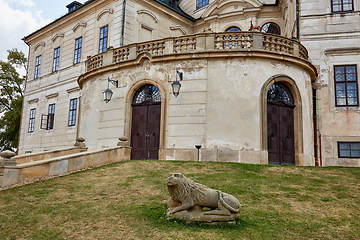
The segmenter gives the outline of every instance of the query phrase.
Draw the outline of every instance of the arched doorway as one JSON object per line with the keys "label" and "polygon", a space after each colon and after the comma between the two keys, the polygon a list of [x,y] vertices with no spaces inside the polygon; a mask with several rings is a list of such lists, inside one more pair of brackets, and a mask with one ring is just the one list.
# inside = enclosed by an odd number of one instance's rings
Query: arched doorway
{"label": "arched doorway", "polygon": [[158,159],[160,136],[161,103],[161,95],[159,89],[153,85],[148,84],[142,87],[135,93],[132,104],[132,116],[131,139],[131,146],[132,148],[131,159],[143,160],[148,159]]}
{"label": "arched doorway", "polygon": [[267,97],[267,128],[268,158],[269,164],[295,164],[295,149],[294,126],[294,110],[295,106],[293,97],[288,87],[280,82],[276,82],[268,88]]}

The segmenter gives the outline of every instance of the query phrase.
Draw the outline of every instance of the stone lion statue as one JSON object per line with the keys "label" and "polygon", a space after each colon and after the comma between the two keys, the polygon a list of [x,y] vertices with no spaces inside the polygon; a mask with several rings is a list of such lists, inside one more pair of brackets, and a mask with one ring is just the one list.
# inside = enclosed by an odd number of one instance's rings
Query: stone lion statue
{"label": "stone lion statue", "polygon": [[229,194],[209,188],[201,184],[195,182],[180,173],[172,173],[167,179],[167,186],[170,194],[170,198],[168,201],[168,209],[167,214],[168,218],[176,218],[187,221],[214,222],[233,222],[240,210],[241,205],[235,197]]}

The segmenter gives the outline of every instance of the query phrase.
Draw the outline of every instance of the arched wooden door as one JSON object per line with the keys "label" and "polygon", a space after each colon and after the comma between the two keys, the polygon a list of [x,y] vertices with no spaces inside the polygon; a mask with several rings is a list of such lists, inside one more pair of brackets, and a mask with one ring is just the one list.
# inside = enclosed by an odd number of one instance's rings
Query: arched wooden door
{"label": "arched wooden door", "polygon": [[287,164],[294,165],[295,163],[294,118],[294,101],[290,91],[283,83],[274,83],[269,89],[267,95],[267,123],[268,145],[268,156],[269,164]]}
{"label": "arched wooden door", "polygon": [[132,118],[131,141],[132,152],[131,153],[131,159],[141,160],[150,159],[158,159],[159,146],[160,140],[160,130],[161,108],[161,96],[160,92],[158,88],[152,85],[146,85],[137,91],[134,97],[132,105]]}

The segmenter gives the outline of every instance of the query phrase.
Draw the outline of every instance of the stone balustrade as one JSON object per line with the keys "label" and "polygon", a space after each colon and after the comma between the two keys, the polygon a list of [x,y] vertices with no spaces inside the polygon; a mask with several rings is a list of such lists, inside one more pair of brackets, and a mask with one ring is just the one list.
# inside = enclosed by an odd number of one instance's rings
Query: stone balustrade
{"label": "stone balustrade", "polygon": [[305,47],[297,41],[280,36],[258,32],[224,32],[222,33],[207,33],[177,37],[132,44],[118,48],[110,48],[104,53],[89,57],[86,62],[86,70],[89,72],[108,65],[120,63],[136,59],[138,55],[146,53],[154,57],[169,55],[209,52],[240,51],[261,51],[265,53],[280,54],[291,56],[304,60],[308,60],[308,53]]}

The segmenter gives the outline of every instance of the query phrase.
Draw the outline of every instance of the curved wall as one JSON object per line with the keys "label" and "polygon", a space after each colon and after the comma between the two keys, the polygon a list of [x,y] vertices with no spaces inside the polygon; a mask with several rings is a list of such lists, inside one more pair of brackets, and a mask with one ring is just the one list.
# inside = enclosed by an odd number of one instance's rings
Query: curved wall
{"label": "curved wall", "polygon": [[[280,75],[293,80],[301,94],[301,113],[302,119],[299,126],[295,130],[304,144],[297,153],[297,165],[313,165],[313,129],[312,125],[311,80],[310,76],[306,71],[294,64],[278,60],[271,60],[259,58],[231,57],[205,58],[194,60],[179,60],[168,62],[152,62],[144,57],[140,64],[121,68],[91,77],[82,83],[81,116],[79,136],[84,137],[88,147],[92,149],[115,146],[118,142],[118,138],[124,136],[130,139],[131,127],[131,100],[135,85],[140,87],[142,82],[156,84],[162,92],[162,118],[161,139],[159,155],[161,159],[174,160],[197,160],[197,151],[193,145],[202,144],[201,161],[229,161],[251,163],[267,163],[267,146],[263,146],[263,136],[266,132],[263,127],[262,89],[269,79]],[[102,99],[102,92],[107,86],[106,80],[108,76],[119,81],[119,89],[113,89],[113,98],[107,105]],[[180,69],[184,74],[180,95],[176,98],[172,95],[171,82],[175,80],[175,69]]]}

